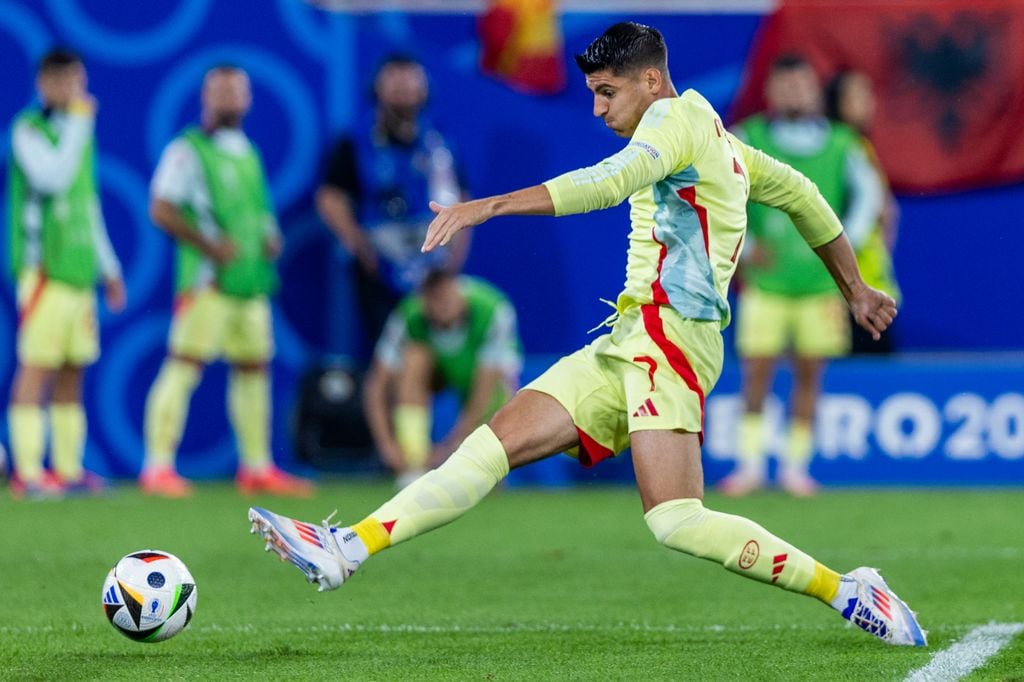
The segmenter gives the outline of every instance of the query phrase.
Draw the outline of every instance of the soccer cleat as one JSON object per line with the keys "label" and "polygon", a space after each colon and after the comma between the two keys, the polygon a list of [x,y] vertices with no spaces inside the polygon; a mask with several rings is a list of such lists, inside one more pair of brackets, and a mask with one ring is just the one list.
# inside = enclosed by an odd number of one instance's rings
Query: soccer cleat
{"label": "soccer cleat", "polygon": [[258,507],[253,507],[248,510],[248,519],[252,524],[251,533],[260,535],[265,541],[265,551],[273,551],[283,560],[291,562],[305,574],[308,582],[317,584],[320,592],[336,589],[356,571],[368,556],[367,548],[351,528],[340,528],[330,525],[330,516],[318,526],[280,515]]}
{"label": "soccer cleat", "polygon": [[760,490],[764,487],[764,481],[763,477],[749,472],[737,471],[727,476],[718,483],[717,487],[717,491],[721,494],[727,497],[743,497]]}
{"label": "soccer cleat", "polygon": [[780,475],[779,484],[783,491],[791,496],[799,498],[808,498],[816,496],[820,490],[820,486],[808,473],[792,471],[790,472],[784,472]]}
{"label": "soccer cleat", "polygon": [[81,477],[75,481],[71,481],[65,480],[57,476],[54,477],[69,496],[90,496],[101,495],[107,492],[108,488],[108,484],[106,480],[93,472],[88,471],[84,471]]}
{"label": "soccer cleat", "polygon": [[889,587],[876,569],[865,567],[860,567],[841,577],[843,581],[851,580],[856,583],[856,596],[849,598],[845,609],[841,611],[843,617],[862,629],[889,644],[907,646],[927,646],[926,632],[920,627],[915,614]]}
{"label": "soccer cleat", "polygon": [[253,471],[244,467],[240,468],[236,480],[237,489],[244,495],[254,495],[263,493],[271,495],[290,497],[308,498],[313,496],[315,489],[314,484],[309,480],[289,474],[271,465],[259,471]]}
{"label": "soccer cleat", "polygon": [[54,477],[45,472],[43,476],[37,481],[25,482],[16,475],[10,479],[10,491],[13,498],[20,500],[36,500],[61,499],[64,494],[64,489]]}
{"label": "soccer cleat", "polygon": [[144,470],[139,478],[139,484],[143,494],[167,498],[182,498],[189,497],[192,493],[192,488],[189,482],[178,474],[170,467],[151,467]]}

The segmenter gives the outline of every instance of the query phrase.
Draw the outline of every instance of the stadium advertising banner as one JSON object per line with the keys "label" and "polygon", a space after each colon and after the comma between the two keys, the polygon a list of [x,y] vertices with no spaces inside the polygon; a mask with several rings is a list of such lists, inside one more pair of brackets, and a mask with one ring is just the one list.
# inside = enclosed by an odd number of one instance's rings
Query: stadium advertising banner
{"label": "stadium advertising banner", "polygon": [[[1024,365],[1020,360],[939,360],[932,357],[906,360],[849,360],[832,364],[825,377],[825,392],[817,411],[813,474],[826,484],[1018,484],[1024,479]],[[717,463],[733,460],[742,400],[734,391],[739,379],[730,373],[708,400],[705,454]],[[776,454],[784,445],[785,422],[782,402],[777,397],[769,403],[766,422],[775,435],[768,450]],[[788,394],[789,376],[780,374],[776,383],[780,395]]]}

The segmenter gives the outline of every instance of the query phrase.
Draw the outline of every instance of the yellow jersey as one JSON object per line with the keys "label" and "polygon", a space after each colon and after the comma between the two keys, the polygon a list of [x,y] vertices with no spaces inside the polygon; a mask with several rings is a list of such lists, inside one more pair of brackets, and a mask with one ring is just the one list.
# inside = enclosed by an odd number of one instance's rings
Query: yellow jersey
{"label": "yellow jersey", "polygon": [[657,100],[647,109],[626,148],[594,165],[567,173],[545,182],[558,216],[612,207],[629,198],[631,226],[625,284],[616,304],[620,312],[637,305],[654,304],[671,306],[684,318],[719,322],[723,329],[731,318],[726,294],[736,268],[746,229],[748,199],[786,211],[812,249],[834,240],[842,231],[842,224],[811,181],[797,171],[746,145],[725,129],[718,114],[702,95],[691,89],[676,97]]}

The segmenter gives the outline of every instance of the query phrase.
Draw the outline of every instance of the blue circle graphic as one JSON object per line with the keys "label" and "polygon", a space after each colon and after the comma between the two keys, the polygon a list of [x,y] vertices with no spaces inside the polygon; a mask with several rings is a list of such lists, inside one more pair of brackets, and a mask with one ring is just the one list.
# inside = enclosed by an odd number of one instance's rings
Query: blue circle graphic
{"label": "blue circle graphic", "polygon": [[212,65],[223,62],[238,64],[254,79],[268,87],[279,99],[288,118],[289,152],[278,169],[267,169],[276,206],[285,206],[304,191],[318,167],[319,151],[319,137],[317,111],[314,98],[307,84],[293,68],[271,53],[254,46],[240,44],[222,44],[194,55],[169,73],[157,87],[148,117],[147,134],[147,149],[153,162],[157,161],[163,148],[177,133],[177,116],[187,98],[197,97],[203,76]]}
{"label": "blue circle graphic", "polygon": [[133,64],[154,61],[168,56],[196,33],[208,13],[213,0],[182,0],[172,14],[152,28],[131,33],[109,28],[98,22],[78,4],[79,0],[47,0],[52,21],[78,46],[97,58],[110,62],[126,62]]}
{"label": "blue circle graphic", "polygon": [[[52,42],[52,37],[44,24],[35,16],[19,5],[0,0],[0,29],[10,36],[11,42],[20,45],[30,62],[35,63],[43,54]],[[0,135],[0,158],[7,158],[10,144],[9,135]],[[34,91],[34,78],[29,78],[30,87],[24,98],[27,103],[32,98]]]}
{"label": "blue circle graphic", "polygon": [[[165,274],[163,264],[166,242],[157,234],[157,230],[150,224],[147,213],[148,197],[148,188],[137,172],[127,163],[113,156],[101,155],[99,163],[99,175],[102,186],[107,187],[122,200],[124,206],[132,216],[136,241],[134,252],[127,254],[114,243],[114,248],[122,265],[127,292],[127,305],[121,316],[128,314],[149,301],[151,294]],[[103,313],[104,320],[108,313]]]}
{"label": "blue circle graphic", "polygon": [[[277,5],[283,24],[294,43],[312,57],[317,58],[328,56],[330,47],[329,32],[317,24],[313,14],[325,12],[312,8],[308,3],[298,2],[294,0],[278,0]],[[333,20],[335,16],[331,16],[328,20]]]}

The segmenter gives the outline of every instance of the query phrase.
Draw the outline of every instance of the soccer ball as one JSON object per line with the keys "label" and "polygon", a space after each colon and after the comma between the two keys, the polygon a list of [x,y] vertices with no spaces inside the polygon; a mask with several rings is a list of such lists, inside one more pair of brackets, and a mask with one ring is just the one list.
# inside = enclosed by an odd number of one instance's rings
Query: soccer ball
{"label": "soccer ball", "polygon": [[180,632],[188,625],[196,609],[197,595],[195,581],[183,562],[173,555],[158,550],[141,550],[127,555],[120,559],[109,572],[104,583],[102,601],[104,611],[109,621],[118,632],[135,641],[154,642],[166,640]]}

